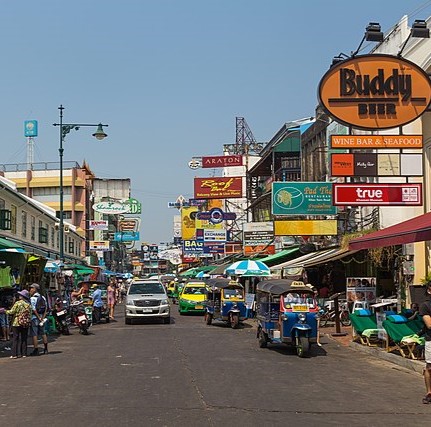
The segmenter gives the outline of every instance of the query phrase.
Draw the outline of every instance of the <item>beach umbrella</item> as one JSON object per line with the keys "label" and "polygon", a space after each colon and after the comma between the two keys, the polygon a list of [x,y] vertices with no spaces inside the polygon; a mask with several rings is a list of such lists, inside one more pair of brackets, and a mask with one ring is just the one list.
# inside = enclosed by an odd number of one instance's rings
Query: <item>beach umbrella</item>
{"label": "beach umbrella", "polygon": [[241,260],[243,261],[238,261],[232,264],[225,269],[225,273],[229,275],[242,276],[270,276],[270,270],[268,266],[262,262],[258,261],[250,260]]}

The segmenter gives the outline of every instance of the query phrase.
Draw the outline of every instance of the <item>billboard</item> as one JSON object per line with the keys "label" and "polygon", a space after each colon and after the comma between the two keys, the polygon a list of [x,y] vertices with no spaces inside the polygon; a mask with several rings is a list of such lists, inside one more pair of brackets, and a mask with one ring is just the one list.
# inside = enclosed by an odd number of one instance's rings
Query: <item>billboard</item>
{"label": "billboard", "polygon": [[344,184],[337,184],[333,183],[334,193],[334,205],[338,206],[342,205],[361,206],[422,206],[422,184],[364,184],[360,183]]}
{"label": "billboard", "polygon": [[323,182],[274,182],[272,185],[272,215],[334,215],[337,209],[333,206],[332,199],[332,184]]}
{"label": "billboard", "polygon": [[38,135],[38,124],[37,120],[28,120],[24,121],[24,136],[27,137],[37,137]]}
{"label": "billboard", "polygon": [[108,221],[106,220],[89,220],[89,230],[108,230]]}
{"label": "billboard", "polygon": [[213,168],[222,167],[239,166],[243,166],[243,159],[242,155],[228,155],[224,156],[214,156],[202,157],[202,168]]}
{"label": "billboard", "polygon": [[195,235],[195,215],[198,210],[198,207],[181,207],[181,235],[182,239],[187,240],[192,239]]}
{"label": "billboard", "polygon": [[396,128],[407,124],[418,118],[427,110],[431,100],[431,82],[426,72],[416,64],[401,57],[381,54],[371,54],[352,57],[338,63],[330,68],[321,79],[318,90],[319,103],[329,115],[337,121],[358,128],[367,130]]}
{"label": "billboard", "polygon": [[423,139],[422,135],[331,135],[330,139],[331,149],[373,149],[396,148],[402,149],[409,148],[419,149],[423,147]]}
{"label": "billboard", "polygon": [[242,177],[213,177],[211,178],[194,178],[194,198],[212,199],[242,198]]}
{"label": "billboard", "polygon": [[286,220],[284,221],[274,221],[274,234],[277,236],[302,236],[323,235],[321,236],[337,235],[337,220]]}

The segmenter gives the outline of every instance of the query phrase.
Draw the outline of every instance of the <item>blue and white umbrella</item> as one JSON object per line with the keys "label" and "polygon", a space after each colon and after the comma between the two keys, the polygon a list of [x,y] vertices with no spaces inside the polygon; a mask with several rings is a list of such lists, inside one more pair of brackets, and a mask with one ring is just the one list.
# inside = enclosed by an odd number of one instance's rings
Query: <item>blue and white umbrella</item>
{"label": "blue and white umbrella", "polygon": [[225,273],[229,275],[242,276],[269,276],[271,275],[269,267],[265,264],[263,262],[251,260],[241,260],[243,261],[238,261],[234,263],[225,269]]}
{"label": "blue and white umbrella", "polygon": [[44,268],[44,272],[51,273],[55,273],[59,271],[62,266],[64,266],[64,265],[61,261],[57,260],[48,260]]}
{"label": "blue and white umbrella", "polygon": [[3,248],[5,249],[0,249],[0,252],[4,252],[17,253],[26,253],[26,251],[22,248]]}
{"label": "blue and white umbrella", "polygon": [[209,274],[203,271],[201,271],[197,273],[195,277],[198,278],[206,278],[210,277]]}

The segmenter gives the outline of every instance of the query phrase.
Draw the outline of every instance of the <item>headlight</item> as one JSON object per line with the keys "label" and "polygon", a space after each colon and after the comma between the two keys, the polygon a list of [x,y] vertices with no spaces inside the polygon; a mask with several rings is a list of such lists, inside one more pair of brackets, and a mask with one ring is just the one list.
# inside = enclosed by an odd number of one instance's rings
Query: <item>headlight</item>
{"label": "headlight", "polygon": [[298,320],[302,323],[304,323],[306,320],[306,314],[304,313],[299,313],[298,316]]}
{"label": "headlight", "polygon": [[126,305],[135,305],[134,300],[127,300]]}
{"label": "headlight", "polygon": [[162,299],[161,301],[161,305],[163,305],[168,304],[168,300],[166,299]]}

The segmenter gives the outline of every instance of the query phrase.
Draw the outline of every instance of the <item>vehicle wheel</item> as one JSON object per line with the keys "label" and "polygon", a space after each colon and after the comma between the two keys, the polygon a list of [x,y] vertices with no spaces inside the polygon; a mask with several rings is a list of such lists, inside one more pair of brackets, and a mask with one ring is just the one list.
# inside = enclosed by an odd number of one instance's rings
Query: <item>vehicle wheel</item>
{"label": "vehicle wheel", "polygon": [[83,326],[81,332],[82,330],[82,334],[85,335],[89,335],[89,333],[87,327],[88,326]]}
{"label": "vehicle wheel", "polygon": [[341,311],[340,316],[340,320],[342,325],[345,326],[349,326],[351,325],[351,321],[349,315],[350,314],[346,311]]}
{"label": "vehicle wheel", "polygon": [[266,348],[268,343],[266,337],[265,333],[261,330],[259,332],[258,339],[259,347],[262,348]]}
{"label": "vehicle wheel", "polygon": [[211,325],[212,323],[212,318],[213,318],[212,314],[209,313],[205,313],[205,321],[206,325]]}
{"label": "vehicle wheel", "polygon": [[106,322],[106,323],[110,323],[110,319],[109,315],[105,318]]}
{"label": "vehicle wheel", "polygon": [[309,340],[307,337],[301,336],[299,337],[297,337],[297,355],[302,358],[303,356],[304,358],[309,351],[310,345]]}
{"label": "vehicle wheel", "polygon": [[66,335],[70,335],[70,333],[68,325],[67,324],[63,326],[63,334]]}
{"label": "vehicle wheel", "polygon": [[230,325],[232,329],[237,329],[239,326],[239,315],[237,314],[231,314],[230,317]]}
{"label": "vehicle wheel", "polygon": [[166,324],[170,324],[171,320],[170,317],[166,317],[168,318],[163,318],[163,323]]}
{"label": "vehicle wheel", "polygon": [[320,324],[319,322],[320,327],[325,327],[327,324],[328,320],[328,316],[326,313],[324,314],[320,317]]}
{"label": "vehicle wheel", "polygon": [[125,320],[125,324],[127,325],[131,325],[131,319],[130,319],[126,317]]}

